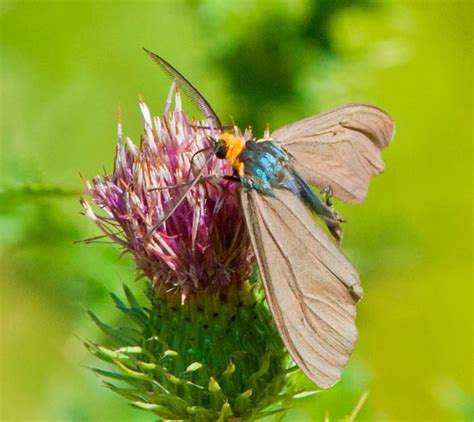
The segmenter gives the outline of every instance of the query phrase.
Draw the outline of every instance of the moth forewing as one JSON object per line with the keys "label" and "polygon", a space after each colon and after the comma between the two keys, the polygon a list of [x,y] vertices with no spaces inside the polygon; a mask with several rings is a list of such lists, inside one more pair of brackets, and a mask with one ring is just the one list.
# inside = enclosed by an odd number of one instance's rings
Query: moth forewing
{"label": "moth forewing", "polygon": [[329,387],[338,381],[342,371],[354,347],[357,337],[357,330],[355,324],[355,305],[362,291],[357,274],[350,263],[334,243],[315,222],[302,203],[294,194],[284,189],[275,189],[274,196],[262,195],[255,191],[241,190],[242,206],[265,289],[267,301],[283,341],[293,359],[309,378],[322,387]]}
{"label": "moth forewing", "polygon": [[321,114],[307,118],[276,130],[270,135],[274,140],[282,145],[292,158],[292,164],[295,169],[304,179],[322,189],[331,187],[334,196],[344,201],[356,203],[366,199],[370,178],[380,173],[385,169],[380,152],[391,143],[394,132],[394,124],[389,115],[377,107],[365,104],[350,104]]}

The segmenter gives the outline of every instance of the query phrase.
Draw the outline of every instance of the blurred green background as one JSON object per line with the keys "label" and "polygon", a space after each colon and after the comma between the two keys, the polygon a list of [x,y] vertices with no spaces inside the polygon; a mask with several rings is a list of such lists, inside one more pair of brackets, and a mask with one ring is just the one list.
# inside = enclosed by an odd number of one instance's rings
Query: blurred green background
{"label": "blurred green background", "polygon": [[344,248],[360,271],[366,294],[357,314],[361,337],[341,383],[327,392],[300,401],[287,417],[287,421],[321,421],[327,413],[333,421],[350,413],[365,390],[370,394],[358,418],[364,421],[458,421],[474,419],[472,354],[473,350],[472,225],[473,3],[457,1],[375,2],[365,1],[282,0],[64,1],[1,1],[0,6],[1,52],[0,237],[1,303],[0,421],[50,421],[153,420],[152,416],[129,407],[126,401],[102,387],[87,367],[95,364],[77,337],[97,338],[98,331],[84,313],[88,307],[110,322],[117,315],[107,293],[119,290],[121,282],[133,283],[133,266],[128,258],[120,259],[113,245],[75,245],[72,241],[99,234],[79,213],[80,173],[88,178],[112,167],[116,133],[116,108],[121,104],[125,133],[138,141],[141,123],[137,102],[140,93],[155,115],[162,113],[169,82],[141,50],[143,45],[168,59],[200,88],[224,121],[231,114],[241,126],[252,125],[259,133],[267,122],[274,128],[345,102],[371,102],[389,111],[398,126],[395,141],[385,154],[386,173],[372,182],[369,198],[362,206],[335,205],[347,221]]}

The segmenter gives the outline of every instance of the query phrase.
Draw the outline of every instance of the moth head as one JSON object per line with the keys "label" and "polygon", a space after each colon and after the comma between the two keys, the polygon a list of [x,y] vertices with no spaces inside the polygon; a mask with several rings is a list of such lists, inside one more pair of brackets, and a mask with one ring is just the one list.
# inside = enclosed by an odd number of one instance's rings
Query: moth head
{"label": "moth head", "polygon": [[227,143],[223,140],[220,136],[216,138],[215,137],[207,136],[208,141],[214,151],[215,156],[220,159],[225,159],[228,149]]}
{"label": "moth head", "polygon": [[215,142],[215,154],[217,158],[221,159],[225,159],[227,154],[228,148],[228,147],[226,142],[220,138]]}

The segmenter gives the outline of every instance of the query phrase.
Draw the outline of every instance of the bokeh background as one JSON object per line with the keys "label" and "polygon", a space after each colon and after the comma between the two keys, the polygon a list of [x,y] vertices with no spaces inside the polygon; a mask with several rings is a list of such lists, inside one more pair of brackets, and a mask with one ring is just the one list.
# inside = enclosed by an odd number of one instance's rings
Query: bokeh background
{"label": "bokeh background", "polygon": [[259,133],[268,121],[273,128],[340,104],[355,101],[374,103],[391,113],[397,125],[395,142],[384,154],[386,173],[372,182],[369,198],[361,206],[335,205],[348,221],[343,247],[360,271],[367,295],[359,307],[360,342],[340,384],[320,395],[301,400],[285,419],[291,421],[337,420],[350,413],[364,392],[370,393],[358,417],[362,421],[461,421],[474,420],[473,383],[472,192],[473,95],[473,3],[469,1],[366,1],[299,0],[37,1],[1,1],[0,6],[1,57],[0,231],[1,305],[0,420],[5,421],[152,421],[152,416],[130,407],[124,400],[102,387],[87,367],[95,364],[80,342],[81,337],[97,338],[100,334],[84,313],[88,307],[110,322],[117,316],[107,292],[120,290],[121,282],[134,284],[133,265],[111,245],[79,245],[72,242],[98,233],[80,214],[78,196],[82,188],[79,173],[88,178],[112,167],[116,129],[116,107],[121,104],[125,133],[137,142],[140,132],[139,93],[156,115],[162,113],[169,82],[141,50],[143,45],[168,59],[201,89],[224,121],[231,114],[241,126],[251,125]]}

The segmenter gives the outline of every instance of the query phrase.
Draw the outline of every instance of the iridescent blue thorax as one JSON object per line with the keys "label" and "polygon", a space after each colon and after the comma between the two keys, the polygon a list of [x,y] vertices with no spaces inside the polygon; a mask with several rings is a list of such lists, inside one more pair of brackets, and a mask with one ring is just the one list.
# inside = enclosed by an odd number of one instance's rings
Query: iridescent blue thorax
{"label": "iridescent blue thorax", "polygon": [[249,190],[254,189],[266,195],[273,195],[273,189],[284,188],[290,190],[299,197],[303,202],[317,213],[325,222],[335,237],[339,239],[340,231],[337,214],[317,196],[309,186],[292,167],[287,154],[278,144],[270,140],[256,142],[252,140],[246,142],[244,147],[238,156],[238,161],[243,164],[243,168],[239,177],[244,188]]}
{"label": "iridescent blue thorax", "polygon": [[237,159],[244,164],[243,176],[241,176],[241,181],[244,187],[248,189],[254,189],[266,194],[271,194],[273,188],[286,187],[293,191],[288,184],[292,185],[290,176],[288,172],[289,163],[287,154],[279,145],[269,140],[270,141],[246,141],[245,148],[239,155]]}

